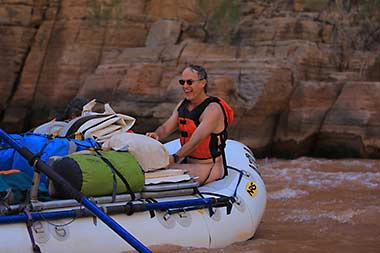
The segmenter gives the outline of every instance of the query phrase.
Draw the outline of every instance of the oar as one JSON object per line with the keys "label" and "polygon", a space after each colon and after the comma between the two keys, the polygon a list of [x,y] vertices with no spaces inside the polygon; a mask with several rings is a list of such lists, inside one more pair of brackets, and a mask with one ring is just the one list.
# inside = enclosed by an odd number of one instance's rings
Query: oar
{"label": "oar", "polygon": [[140,242],[113,219],[107,215],[98,207],[87,198],[79,191],[74,188],[63,178],[42,161],[30,151],[25,147],[23,147],[9,136],[7,133],[0,128],[0,138],[1,138],[18,152],[32,165],[37,169],[41,171],[47,175],[51,180],[60,185],[65,189],[67,193],[71,195],[74,199],[81,203],[108,226],[111,229],[121,237],[134,248],[138,251],[143,253],[148,252],[152,252]]}

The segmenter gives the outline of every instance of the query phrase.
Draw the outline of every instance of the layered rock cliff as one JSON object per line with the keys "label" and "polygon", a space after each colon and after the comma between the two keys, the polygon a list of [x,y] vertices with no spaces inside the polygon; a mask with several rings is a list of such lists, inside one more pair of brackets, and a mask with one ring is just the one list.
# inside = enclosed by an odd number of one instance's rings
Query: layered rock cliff
{"label": "layered rock cliff", "polygon": [[[110,102],[116,111],[137,117],[135,132],[152,130],[165,120],[182,97],[182,91],[177,81],[183,68],[189,64],[201,64],[209,71],[209,94],[224,97],[236,111],[236,119],[230,130],[230,137],[241,141],[254,149],[258,156],[285,156],[318,155],[330,157],[380,157],[380,103],[378,98],[380,94],[380,32],[377,12],[370,12],[359,1],[299,0],[266,1],[262,0],[228,1],[227,10],[218,8],[227,1],[148,0],[0,0],[0,89],[2,96],[0,100],[1,126],[8,131],[21,132],[44,122],[63,110],[67,102],[76,95]],[[240,15],[235,20],[232,12],[237,6]]]}

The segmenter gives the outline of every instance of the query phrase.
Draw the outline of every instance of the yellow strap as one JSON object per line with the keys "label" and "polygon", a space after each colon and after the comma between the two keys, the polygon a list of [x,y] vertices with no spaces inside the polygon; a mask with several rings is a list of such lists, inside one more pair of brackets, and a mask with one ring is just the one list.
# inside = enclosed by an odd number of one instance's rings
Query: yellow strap
{"label": "yellow strap", "polygon": [[75,139],[78,140],[84,140],[84,138],[83,134],[79,132],[75,132]]}

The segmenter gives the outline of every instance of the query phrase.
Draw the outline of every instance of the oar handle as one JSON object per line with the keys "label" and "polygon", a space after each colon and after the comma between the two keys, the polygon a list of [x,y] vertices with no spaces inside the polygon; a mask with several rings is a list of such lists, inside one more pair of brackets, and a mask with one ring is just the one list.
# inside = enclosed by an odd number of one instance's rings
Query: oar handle
{"label": "oar handle", "polygon": [[80,203],[81,203],[116,233],[138,251],[142,253],[150,253],[151,251],[121,226],[117,222],[107,215],[98,207],[81,193],[81,192],[77,190],[68,182],[56,172],[53,170],[45,163],[37,157],[30,151],[27,148],[23,147],[12,138],[4,131],[0,127],[0,137],[24,157],[31,164],[36,168],[44,173],[52,180],[56,183],[62,186],[68,194],[69,194]]}

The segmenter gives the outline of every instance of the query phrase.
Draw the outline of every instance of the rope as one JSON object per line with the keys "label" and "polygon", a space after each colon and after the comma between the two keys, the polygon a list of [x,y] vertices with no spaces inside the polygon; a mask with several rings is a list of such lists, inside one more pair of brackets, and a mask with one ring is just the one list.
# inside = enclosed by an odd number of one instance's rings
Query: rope
{"label": "rope", "polygon": [[73,219],[65,223],[61,224],[57,224],[50,221],[44,217],[42,213],[38,213],[43,220],[49,224],[56,227],[63,227],[69,225],[74,222],[76,218],[75,217],[71,218]]}

